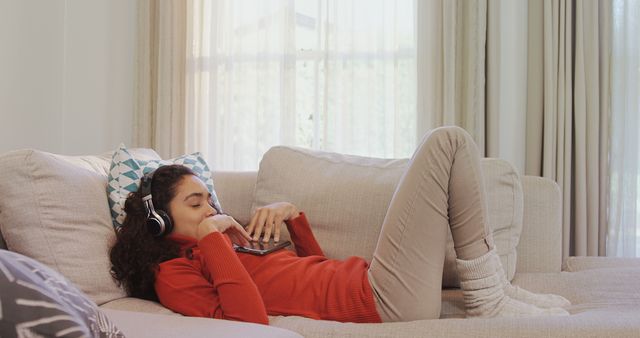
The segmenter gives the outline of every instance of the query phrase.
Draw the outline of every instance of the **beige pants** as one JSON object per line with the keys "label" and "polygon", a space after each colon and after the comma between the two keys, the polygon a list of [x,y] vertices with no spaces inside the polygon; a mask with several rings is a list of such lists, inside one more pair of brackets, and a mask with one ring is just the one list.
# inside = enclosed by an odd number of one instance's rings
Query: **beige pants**
{"label": "beige pants", "polygon": [[487,221],[487,209],[484,185],[477,146],[466,131],[458,127],[442,127],[433,130],[427,134],[413,156],[395,191],[386,215],[368,273],[378,312],[384,322],[405,321],[440,318],[441,290],[447,230],[451,228],[457,257],[466,260],[476,258],[488,252],[494,245]]}

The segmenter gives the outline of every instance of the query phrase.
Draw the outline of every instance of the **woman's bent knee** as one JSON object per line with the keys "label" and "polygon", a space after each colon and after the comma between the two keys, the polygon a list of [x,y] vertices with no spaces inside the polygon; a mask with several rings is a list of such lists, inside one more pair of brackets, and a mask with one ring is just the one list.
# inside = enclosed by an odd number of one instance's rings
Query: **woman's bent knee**
{"label": "woman's bent knee", "polygon": [[431,135],[444,137],[449,138],[454,138],[472,139],[470,134],[464,129],[458,126],[450,125],[452,126],[443,126],[436,128],[432,130]]}
{"label": "woman's bent knee", "polygon": [[417,148],[416,153],[428,152],[428,149],[442,149],[448,154],[452,154],[452,151],[458,148],[474,142],[470,134],[462,128],[457,126],[443,126],[430,130],[424,137],[419,147]]}

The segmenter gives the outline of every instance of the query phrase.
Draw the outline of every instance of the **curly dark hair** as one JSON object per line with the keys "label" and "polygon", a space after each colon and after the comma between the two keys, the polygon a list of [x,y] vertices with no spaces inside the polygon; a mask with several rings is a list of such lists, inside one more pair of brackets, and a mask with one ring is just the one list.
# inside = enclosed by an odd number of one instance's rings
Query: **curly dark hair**
{"label": "curly dark hair", "polygon": [[[122,226],[116,232],[116,240],[110,251],[111,274],[116,281],[130,296],[149,300],[158,301],[154,286],[155,282],[155,274],[160,263],[169,260],[180,257],[180,246],[164,237],[154,237],[147,229],[146,221],[147,213],[143,203],[140,189],[136,192],[130,193],[126,200],[124,208],[126,216]],[[170,211],[168,207],[169,203],[175,196],[177,186],[185,175],[196,175],[193,171],[183,165],[167,165],[159,168],[154,172],[151,184],[152,201],[156,210],[163,210],[171,217]]]}

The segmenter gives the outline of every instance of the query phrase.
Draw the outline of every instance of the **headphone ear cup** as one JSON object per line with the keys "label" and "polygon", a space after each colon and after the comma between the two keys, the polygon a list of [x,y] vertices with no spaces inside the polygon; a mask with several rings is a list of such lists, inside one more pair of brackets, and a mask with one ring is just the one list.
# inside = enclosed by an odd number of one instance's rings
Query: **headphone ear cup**
{"label": "headphone ear cup", "polygon": [[161,233],[157,236],[160,236],[171,233],[173,229],[173,225],[170,217],[167,213],[162,210],[156,210],[156,212],[162,219],[164,223],[164,232]]}
{"label": "headphone ear cup", "polygon": [[161,220],[160,220],[154,216],[150,216],[147,220],[147,227],[148,231],[152,236],[157,237],[162,235],[164,231],[163,230],[163,225],[161,224]]}

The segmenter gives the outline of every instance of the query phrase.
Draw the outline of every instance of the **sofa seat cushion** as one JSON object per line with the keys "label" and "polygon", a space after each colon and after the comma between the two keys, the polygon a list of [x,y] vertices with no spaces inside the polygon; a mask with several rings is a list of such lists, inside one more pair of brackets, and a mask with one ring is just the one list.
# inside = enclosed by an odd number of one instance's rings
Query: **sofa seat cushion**
{"label": "sofa seat cushion", "polygon": [[236,337],[243,338],[250,337],[273,338],[302,338],[300,334],[284,329],[265,325],[227,320],[192,317],[176,316],[109,309],[103,309],[104,313],[129,337],[143,338],[172,337],[182,337],[187,338],[194,337]]}
{"label": "sofa seat cushion", "polygon": [[576,338],[593,337],[638,337],[640,325],[640,312],[629,310],[625,311],[601,309],[562,317],[507,318],[471,319],[444,319],[422,320],[399,323],[366,324],[344,323],[316,320],[300,317],[279,317],[273,320],[270,325],[297,332],[307,338],[348,337],[373,338],[378,337],[458,337],[462,338],[473,337],[517,337],[521,338],[558,337],[572,337]]}
{"label": "sofa seat cushion", "polygon": [[640,313],[640,289],[638,281],[640,280],[640,267],[611,267],[598,269],[589,269],[573,272],[547,273],[526,273],[518,274],[514,280],[515,284],[533,292],[539,292],[556,293],[568,299],[573,304],[567,310],[572,314],[578,314],[591,311],[602,311],[609,312],[618,311],[623,312],[632,310]]}
{"label": "sofa seat cushion", "polygon": [[[635,265],[622,266],[619,264],[630,259],[605,258],[601,259],[587,259],[575,266],[585,268],[574,272],[546,273],[518,273],[512,283],[530,291],[538,293],[552,293],[561,295],[572,302],[572,306],[567,309],[570,313],[575,314],[589,310],[610,311],[616,308],[623,310],[631,308],[640,311],[640,289],[638,281],[640,277],[640,267],[637,263],[638,259],[631,259]],[[441,318],[464,318],[464,305],[461,291],[457,289],[443,290]],[[605,265],[606,261],[609,261],[609,266]]]}
{"label": "sofa seat cushion", "polygon": [[637,282],[640,278],[640,269],[632,267],[604,268],[572,272],[548,273],[529,273],[517,274],[513,283],[534,292],[556,293],[569,299],[573,304],[567,308],[571,316],[555,317],[468,319],[459,318],[463,309],[461,292],[457,290],[444,290],[443,295],[443,315],[447,308],[450,313],[447,319],[421,320],[405,323],[359,324],[311,320],[300,317],[285,317],[281,316],[272,318],[271,325],[293,330],[307,337],[339,337],[343,336],[362,337],[414,337],[427,335],[437,337],[467,337],[471,334],[475,337],[635,337],[640,336],[640,289]]}
{"label": "sofa seat cushion", "polygon": [[[457,289],[443,289],[443,297],[441,320],[421,320],[404,323],[364,324],[344,323],[311,319],[295,316],[270,316],[270,325],[297,332],[306,337],[416,337],[425,335],[443,337],[468,337],[471,331],[475,337],[538,337],[542,335],[550,337],[597,337],[601,336],[630,337],[637,337],[640,332],[640,290],[637,286],[637,282],[640,278],[640,269],[632,267],[611,267],[599,269],[592,269],[574,272],[548,273],[518,273],[513,283],[534,292],[555,293],[567,298],[573,303],[567,310],[572,314],[567,317],[546,317],[511,319],[507,318],[477,319],[464,319],[464,306],[461,292]],[[160,304],[132,298],[127,298],[102,305],[103,311],[117,309],[160,313],[166,310]]]}
{"label": "sofa seat cushion", "polygon": [[120,298],[100,305],[100,309],[105,309],[122,310],[139,312],[160,314],[182,316],[181,314],[174,312],[157,302],[131,297],[126,297],[124,298]]}
{"label": "sofa seat cushion", "polygon": [[[263,157],[259,169],[252,208],[279,201],[290,201],[306,212],[318,241],[327,256],[340,259],[355,255],[371,260],[388,206],[398,183],[408,163],[408,159],[382,159],[352,156],[293,147],[278,146],[270,149]],[[496,159],[483,159],[482,163],[489,208],[488,216],[498,251],[510,279],[515,274],[516,260],[516,248],[522,228],[523,198],[519,175],[508,162]],[[458,286],[453,242],[449,231],[443,279],[443,286]]]}

